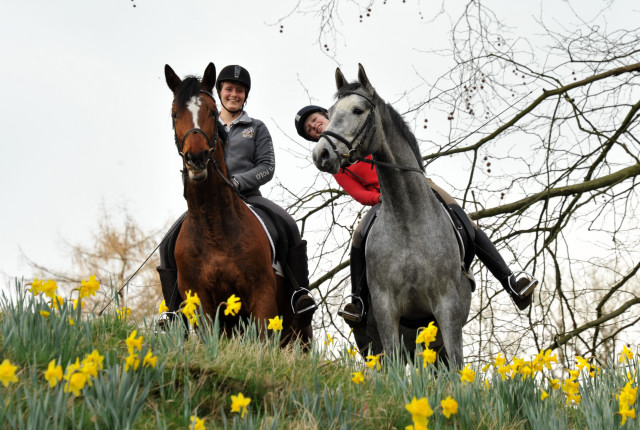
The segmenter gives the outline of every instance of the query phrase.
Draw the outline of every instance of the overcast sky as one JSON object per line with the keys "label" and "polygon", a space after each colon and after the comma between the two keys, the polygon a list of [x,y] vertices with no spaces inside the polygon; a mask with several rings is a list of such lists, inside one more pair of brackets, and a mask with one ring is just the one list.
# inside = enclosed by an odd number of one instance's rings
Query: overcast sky
{"label": "overcast sky", "polygon": [[[451,17],[444,16],[427,23],[441,5],[407,0],[376,1],[371,16],[360,22],[357,9],[344,10],[339,22],[344,35],[335,44],[329,39],[331,57],[318,44],[319,31],[317,15],[290,13],[299,0],[216,1],[212,0],[23,0],[3,2],[0,8],[0,43],[3,61],[0,70],[0,139],[2,150],[0,157],[2,220],[0,224],[0,285],[4,290],[13,277],[31,276],[22,254],[43,265],[64,270],[69,264],[63,241],[88,244],[104,209],[117,213],[119,207],[126,207],[130,215],[149,231],[161,229],[186,209],[179,172],[181,163],[174,146],[169,113],[171,94],[165,83],[163,69],[168,62],[179,75],[202,74],[210,61],[220,70],[227,64],[241,64],[251,72],[253,85],[246,110],[266,123],[276,146],[277,178],[295,190],[316,174],[310,160],[292,156],[310,148],[295,133],[293,117],[298,108],[310,102],[327,105],[333,100],[335,67],[340,66],[348,79],[354,79],[360,62],[380,94],[390,102],[420,83],[416,70],[437,75],[453,64],[425,64],[426,56],[416,49],[447,48]],[[525,37],[540,31],[535,19],[540,13],[540,2],[491,2],[495,11]],[[558,23],[568,10],[547,5],[565,2],[545,2],[545,13],[555,12]],[[594,1],[574,3],[584,10],[601,6],[602,2]],[[633,11],[632,1],[622,2],[621,11]],[[447,8],[462,2],[446,2]],[[622,12],[619,19],[629,18]]]}

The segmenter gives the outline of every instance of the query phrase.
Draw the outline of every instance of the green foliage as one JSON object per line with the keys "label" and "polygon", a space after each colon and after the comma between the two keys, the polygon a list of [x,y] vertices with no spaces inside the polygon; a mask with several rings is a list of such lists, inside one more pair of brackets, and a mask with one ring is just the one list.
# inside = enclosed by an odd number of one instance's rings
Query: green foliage
{"label": "green foliage", "polygon": [[[221,336],[219,326],[199,314],[200,327],[188,333],[180,317],[157,334],[153,321],[136,322],[118,318],[117,312],[82,317],[71,305],[64,305],[45,318],[40,312],[49,308],[40,298],[19,291],[23,288],[18,283],[16,300],[2,299],[0,310],[0,361],[6,359],[18,367],[16,382],[0,386],[0,428],[80,428],[149,429],[190,428],[192,415],[205,420],[206,428],[243,429],[284,429],[317,428],[335,429],[404,428],[412,424],[412,415],[405,407],[415,399],[426,399],[434,413],[428,418],[429,429],[448,428],[503,429],[616,428],[621,424],[617,395],[629,380],[638,385],[638,356],[629,362],[612,362],[590,376],[586,370],[579,375],[581,402],[568,405],[562,389],[553,390],[543,369],[529,378],[515,371],[503,380],[496,367],[485,372],[476,369],[472,382],[462,383],[459,371],[423,365],[421,357],[414,363],[401,360],[398,355],[383,357],[381,371],[369,369],[360,357],[354,357],[335,345],[330,351],[318,341],[306,354],[299,345],[279,349],[279,333],[263,337],[252,322],[243,323],[232,337]],[[75,395],[64,378],[51,388],[45,377],[50,360],[68,370],[76,363],[79,367],[94,350],[104,357],[101,367]],[[246,416],[231,411],[231,396],[240,394],[251,399]],[[440,402],[449,397],[457,401],[458,411],[447,419]],[[142,338],[140,347],[128,343],[134,329]],[[364,382],[357,384],[351,381],[355,372],[362,372]],[[638,421],[630,417],[623,428],[638,428]],[[154,366],[143,361],[148,352],[157,359]],[[135,369],[132,352],[140,361]],[[541,399],[543,389],[548,392],[549,398]]]}

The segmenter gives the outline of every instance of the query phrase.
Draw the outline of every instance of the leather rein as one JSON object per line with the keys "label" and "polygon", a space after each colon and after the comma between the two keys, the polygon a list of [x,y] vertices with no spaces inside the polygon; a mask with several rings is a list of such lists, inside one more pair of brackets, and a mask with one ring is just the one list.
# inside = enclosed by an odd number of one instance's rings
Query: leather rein
{"label": "leather rein", "polygon": [[[349,164],[354,164],[357,162],[362,162],[378,166],[390,167],[401,170],[418,172],[424,174],[423,170],[419,168],[408,166],[402,166],[373,159],[371,160],[357,154],[358,148],[369,137],[371,141],[376,131],[376,125],[374,121],[374,113],[376,106],[372,99],[367,95],[355,90],[342,93],[339,98],[342,98],[348,95],[357,95],[365,99],[371,106],[370,112],[359,130],[351,141],[347,140],[344,136],[329,130],[325,130],[320,134],[320,138],[325,137],[331,146],[335,154],[340,158],[347,158]],[[327,138],[327,136],[335,138],[346,145],[349,150],[349,153],[340,153],[331,139]]]}

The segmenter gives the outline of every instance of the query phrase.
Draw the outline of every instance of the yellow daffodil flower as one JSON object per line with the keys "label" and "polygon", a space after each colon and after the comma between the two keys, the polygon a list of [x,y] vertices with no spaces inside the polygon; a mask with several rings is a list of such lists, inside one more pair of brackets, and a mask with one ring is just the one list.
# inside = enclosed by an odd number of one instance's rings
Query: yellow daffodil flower
{"label": "yellow daffodil flower", "polygon": [[74,326],[75,322],[74,321],[70,316],[68,320],[70,326]]}
{"label": "yellow daffodil flower", "polygon": [[54,294],[52,298],[51,307],[55,309],[60,309],[64,302],[64,298],[61,296],[56,295]]}
{"label": "yellow daffodil flower", "polygon": [[435,363],[437,356],[436,352],[433,350],[429,348],[424,348],[426,349],[417,355],[421,356],[423,359],[423,368],[426,368],[427,364],[431,364]]}
{"label": "yellow daffodil flower", "polygon": [[358,350],[356,347],[352,347],[348,348],[347,352],[350,357],[356,357],[359,351]]}
{"label": "yellow daffodil flower", "polygon": [[504,366],[506,362],[505,358],[502,353],[499,353],[497,357],[496,358],[495,356],[494,363],[496,367],[500,367]]}
{"label": "yellow daffodil flower", "polygon": [[45,378],[48,382],[51,388],[56,387],[57,383],[63,379],[63,371],[62,366],[56,364],[56,360],[54,359],[49,362],[47,371],[45,373]]}
{"label": "yellow daffodil flower", "polygon": [[331,335],[327,333],[326,335],[326,339],[324,343],[328,346],[328,345],[332,344],[334,340]]}
{"label": "yellow daffodil flower", "polygon": [[58,289],[56,281],[49,279],[43,283],[39,290],[45,295],[53,300],[55,296],[56,297],[55,291]]}
{"label": "yellow daffodil flower", "polygon": [[84,362],[94,364],[95,366],[98,370],[102,370],[103,366],[104,356],[100,355],[100,354],[95,348],[90,354],[86,355]]}
{"label": "yellow daffodil flower", "polygon": [[243,419],[247,412],[247,408],[252,399],[245,397],[242,393],[238,393],[236,396],[232,395],[231,397],[232,403],[231,408],[231,412],[240,413]]}
{"label": "yellow daffodil flower", "polygon": [[75,396],[79,396],[81,391],[84,387],[87,381],[87,376],[80,372],[74,372],[67,378],[66,376],[67,383],[65,384],[64,391],[65,393],[72,392]]}
{"label": "yellow daffodil flower", "polygon": [[129,370],[131,368],[133,368],[133,370],[137,370],[139,368],[140,362],[140,358],[136,355],[138,354],[133,354],[129,353],[131,354],[125,359],[125,372]]}
{"label": "yellow daffodil flower", "polygon": [[379,370],[381,369],[381,365],[380,360],[381,355],[369,355],[366,357],[367,363],[366,361],[366,366],[373,370]]}
{"label": "yellow daffodil flower", "polygon": [[466,383],[473,383],[473,382],[475,378],[475,372],[470,368],[470,364],[467,364],[463,370],[459,371],[461,378],[460,377],[461,382]]}
{"label": "yellow daffodil flower", "polygon": [[355,372],[351,373],[352,377],[352,381],[356,384],[359,384],[364,382],[364,377],[362,373],[363,372]]}
{"label": "yellow daffodil flower", "polygon": [[144,358],[143,363],[143,367],[145,367],[149,366],[155,368],[157,363],[157,356],[152,355],[152,351],[148,351]]}
{"label": "yellow daffodil flower", "polygon": [[117,310],[118,319],[121,320],[123,320],[131,314],[131,310],[127,307],[125,307]]}
{"label": "yellow daffodil flower", "polygon": [[8,359],[4,359],[0,366],[0,381],[6,388],[10,383],[14,383],[18,382],[18,377],[17,379],[16,372],[19,367],[12,365]]}
{"label": "yellow daffodil flower", "polygon": [[543,401],[549,397],[548,393],[547,392],[543,390],[541,394],[541,400]]}
{"label": "yellow daffodil flower", "polygon": [[126,340],[126,344],[128,349],[128,354],[132,354],[137,351],[141,351],[143,338],[142,336],[136,338],[137,332],[137,330],[133,330],[132,332]]}
{"label": "yellow daffodil flower", "polygon": [[621,415],[622,416],[621,425],[622,426],[624,426],[628,417],[629,418],[635,419],[636,417],[635,412],[635,408],[633,409],[620,409],[617,413]]}
{"label": "yellow daffodil flower", "polygon": [[412,400],[409,404],[405,405],[406,410],[411,413],[413,422],[416,429],[420,427],[422,428],[426,428],[428,422],[427,418],[433,414],[433,411],[430,406],[427,399],[425,397],[418,399],[414,396]]}
{"label": "yellow daffodil flower", "polygon": [[453,399],[449,396],[447,398],[441,401],[442,410],[443,416],[444,414],[446,418],[448,418],[452,415],[456,414],[458,410],[458,403]]}
{"label": "yellow daffodil flower", "polygon": [[427,346],[432,342],[435,341],[437,333],[438,328],[435,326],[433,321],[429,323],[428,327],[422,329],[416,338],[416,344],[423,343]]}
{"label": "yellow daffodil flower", "polygon": [[95,292],[99,289],[100,283],[96,279],[96,275],[91,275],[88,281],[84,279],[81,280],[81,284],[79,298],[82,298],[91,296],[95,296]]}
{"label": "yellow daffodil flower", "polygon": [[84,305],[84,302],[80,297],[72,301],[74,310],[78,308],[79,305],[81,309]]}
{"label": "yellow daffodil flower", "polygon": [[206,430],[205,423],[204,419],[201,419],[195,416],[190,416],[190,429],[195,430]]}
{"label": "yellow daffodil flower", "polygon": [[162,313],[170,311],[169,310],[169,309],[166,305],[165,300],[163,299],[159,306],[158,313],[158,314],[162,314]]}
{"label": "yellow daffodil flower", "polygon": [[276,317],[269,319],[269,323],[267,328],[268,330],[279,331],[283,330],[283,318],[276,316]]}
{"label": "yellow daffodil flower", "polygon": [[238,314],[241,308],[241,303],[240,298],[239,298],[233,294],[227,299],[226,303],[225,301],[226,307],[224,313],[224,315],[229,315],[230,313],[233,317],[234,316]]}
{"label": "yellow daffodil flower", "polygon": [[620,353],[619,362],[627,361],[630,362],[633,358],[633,354],[632,350],[628,349],[626,345],[623,345],[623,351]]}
{"label": "yellow daffodil flower", "polygon": [[31,293],[35,296],[36,296],[42,292],[42,288],[44,283],[45,282],[34,277],[34,279],[31,284]]}
{"label": "yellow daffodil flower", "polygon": [[40,312],[39,310],[40,315],[44,318],[48,318],[50,316],[50,312],[48,311],[41,310]]}

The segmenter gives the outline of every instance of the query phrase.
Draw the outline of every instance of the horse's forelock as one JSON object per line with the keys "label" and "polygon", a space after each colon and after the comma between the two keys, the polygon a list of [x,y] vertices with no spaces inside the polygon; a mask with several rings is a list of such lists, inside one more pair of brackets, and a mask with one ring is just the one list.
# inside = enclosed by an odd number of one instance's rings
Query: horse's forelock
{"label": "horse's forelock", "polygon": [[177,108],[181,110],[184,109],[193,96],[198,96],[201,89],[200,82],[199,78],[192,76],[186,76],[183,80],[176,92],[175,99],[176,97]]}

